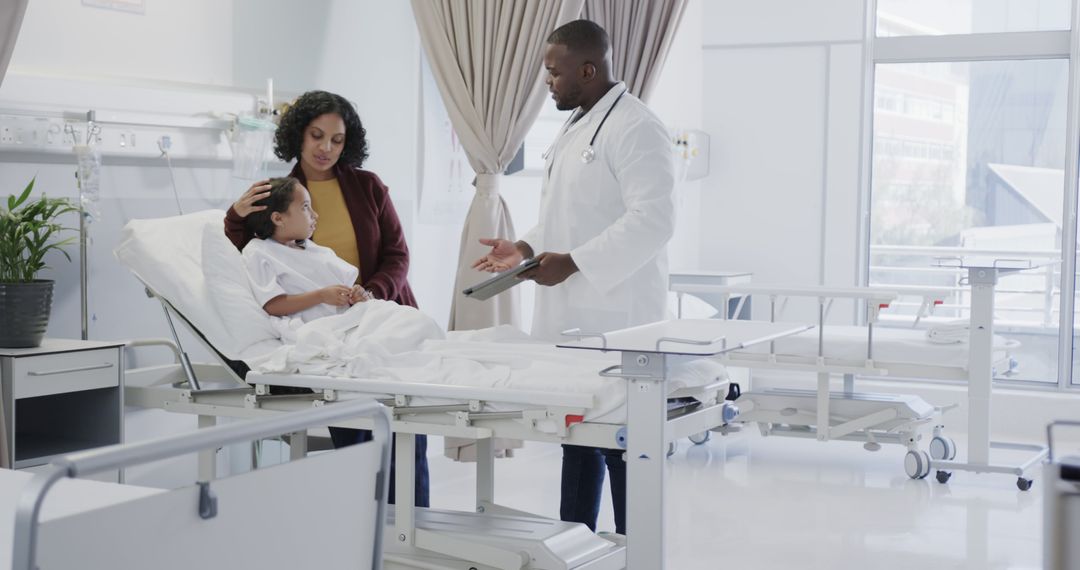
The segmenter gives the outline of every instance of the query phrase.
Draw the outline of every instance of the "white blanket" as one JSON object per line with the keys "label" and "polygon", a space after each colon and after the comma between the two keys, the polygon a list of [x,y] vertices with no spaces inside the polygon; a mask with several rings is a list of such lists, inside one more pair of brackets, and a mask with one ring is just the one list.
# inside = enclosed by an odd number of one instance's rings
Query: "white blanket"
{"label": "white blanket", "polygon": [[[266,355],[246,361],[258,372],[266,373],[322,375],[334,377],[537,391],[588,393],[594,396],[594,405],[586,414],[586,421],[607,416],[621,407],[625,400],[625,380],[599,377],[598,370],[617,361],[619,355],[557,348],[547,344],[525,341],[528,337],[510,326],[487,329],[449,339],[430,318],[415,309],[381,301],[357,304],[341,315],[319,319],[299,327],[293,342]],[[667,386],[672,391],[689,386],[698,386],[726,378],[726,371],[720,363],[704,359],[678,367]]]}

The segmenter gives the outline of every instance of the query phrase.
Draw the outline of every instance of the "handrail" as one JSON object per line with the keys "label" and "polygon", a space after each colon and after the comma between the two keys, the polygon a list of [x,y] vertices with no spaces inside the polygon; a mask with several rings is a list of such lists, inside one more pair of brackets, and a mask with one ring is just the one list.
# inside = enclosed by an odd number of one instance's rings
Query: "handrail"
{"label": "handrail", "polygon": [[916,246],[894,245],[873,245],[869,247],[872,256],[876,252],[893,254],[904,253],[911,255],[938,256],[950,254],[961,254],[967,256],[1003,256],[1014,255],[1029,258],[1061,259],[1061,250],[1050,249],[1044,250],[1030,250],[1000,249],[969,247],[945,246]]}
{"label": "handrail", "polygon": [[376,479],[378,505],[376,515],[375,553],[372,568],[381,569],[381,552],[389,479],[390,449],[390,419],[386,408],[372,399],[365,398],[262,419],[201,429],[194,432],[135,443],[114,445],[60,457],[50,464],[51,470],[35,475],[18,499],[14,532],[13,570],[35,570],[38,521],[43,500],[55,483],[63,478],[71,478],[126,467],[231,444],[305,430],[310,427],[328,425],[350,419],[368,416],[375,420],[375,434],[382,448],[380,471]]}
{"label": "handrail", "polygon": [[[969,309],[964,302],[968,294],[961,282],[967,275],[967,270],[959,267],[933,267],[915,262],[913,258],[952,256],[977,257],[1003,257],[1060,261],[1062,252],[1056,249],[1037,249],[1027,250],[960,247],[885,245],[870,246],[871,263],[869,269],[873,286],[898,289],[905,286],[891,282],[896,280],[911,279],[953,291],[937,309],[961,319]],[[996,291],[1000,300],[997,310],[1023,315],[1021,323],[1034,326],[1056,327],[1059,319],[1056,300],[1060,298],[1060,264],[1051,264],[1026,272],[1029,278],[1040,279],[1042,283],[1013,284],[1012,288],[1000,288]],[[899,309],[906,309],[915,305],[906,301],[898,301],[894,306]],[[888,257],[888,261],[879,265],[872,260]],[[911,260],[913,266],[904,267],[905,259]]]}

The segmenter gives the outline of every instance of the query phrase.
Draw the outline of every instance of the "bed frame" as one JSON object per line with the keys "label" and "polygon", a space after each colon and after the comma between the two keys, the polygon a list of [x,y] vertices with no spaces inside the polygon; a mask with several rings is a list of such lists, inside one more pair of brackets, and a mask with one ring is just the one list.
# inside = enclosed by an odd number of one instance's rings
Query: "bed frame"
{"label": "bed frame", "polygon": [[[618,424],[583,421],[592,404],[591,395],[416,384],[316,376],[248,373],[244,381],[230,367],[190,364],[173,330],[174,341],[141,341],[139,347],[165,343],[175,348],[178,364],[126,371],[126,401],[130,405],[198,415],[200,428],[214,425],[217,417],[247,418],[328,405],[360,394],[377,396],[389,407],[399,455],[411,458],[415,433],[470,438],[478,441],[476,514],[414,508],[410,493],[403,493],[388,519],[384,556],[389,568],[459,568],[463,560],[479,569],[567,568],[652,570],[664,568],[664,537],[662,516],[665,490],[663,465],[670,444],[677,439],[723,430],[738,414],[737,407],[727,400],[728,381],[671,393],[665,386],[672,367],[688,360],[710,357],[808,330],[812,325],[709,321],[671,321],[604,335],[573,334],[578,340],[559,345],[564,348],[621,352],[621,363],[598,373],[627,380],[627,423]],[[494,456],[491,441],[499,437],[627,450],[628,497],[627,529],[633,540],[600,538],[581,524],[554,521],[498,505],[494,495]],[[413,463],[399,462],[396,474],[398,488],[412,488]],[[291,437],[290,458],[306,455],[305,433],[297,432]],[[161,302],[166,313],[189,325],[203,344],[205,340],[168,301],[147,290]],[[313,389],[311,394],[273,395],[270,385]],[[213,454],[200,455],[200,474],[213,473]],[[489,402],[519,405],[518,411],[486,411]],[[452,402],[441,405],[412,405],[416,397],[445,399]],[[368,429],[367,421],[359,420],[335,425]],[[510,528],[514,530],[492,540],[493,529]],[[225,378],[224,385],[207,382],[208,377]]]}
{"label": "bed frame", "polygon": [[[740,299],[733,313],[738,316],[750,296],[768,296],[770,321],[776,321],[789,298],[815,298],[818,310],[818,348],[816,354],[795,355],[777,354],[773,345],[767,354],[741,352],[725,354],[722,361],[731,367],[801,371],[818,374],[816,390],[767,390],[744,393],[742,421],[757,422],[763,435],[783,435],[827,441],[834,439],[863,441],[867,450],[876,451],[882,443],[896,443],[908,447],[903,466],[911,478],[922,479],[935,469],[938,482],[947,483],[955,470],[1016,475],[1018,489],[1028,490],[1033,482],[1027,475],[1045,456],[1046,446],[989,442],[990,395],[994,370],[1011,370],[1015,363],[1010,357],[995,358],[992,329],[993,291],[999,273],[1031,268],[1030,264],[1016,266],[1016,260],[942,260],[951,266],[969,267],[973,298],[968,357],[965,367],[886,362],[874,358],[874,330],[882,314],[900,295],[914,295],[922,299],[911,326],[915,327],[953,292],[948,289],[916,287],[871,287],[775,286],[756,284],[720,285],[697,283],[690,289],[681,286],[680,293],[705,293],[720,297],[725,308],[734,297]],[[917,397],[857,392],[854,386],[855,376],[929,379],[962,381],[968,393],[969,437],[966,461],[957,461],[957,445],[944,432],[943,414],[956,406],[934,407]],[[838,359],[824,356],[830,327],[825,321],[835,299],[855,299],[866,316],[866,357],[862,360]],[[990,464],[990,447],[1031,452],[1027,460],[1013,465]],[[832,375],[843,376],[842,392],[829,391]],[[924,452],[919,443],[927,434],[930,440]],[[721,310],[721,320],[729,319],[729,311]]]}

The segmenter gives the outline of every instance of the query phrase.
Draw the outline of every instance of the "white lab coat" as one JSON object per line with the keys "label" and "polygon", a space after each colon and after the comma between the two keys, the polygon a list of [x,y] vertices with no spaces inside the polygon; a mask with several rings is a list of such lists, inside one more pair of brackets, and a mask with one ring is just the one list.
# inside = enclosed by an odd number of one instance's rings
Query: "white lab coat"
{"label": "white lab coat", "polygon": [[[603,332],[660,320],[667,316],[667,270],[666,245],[674,232],[674,167],[669,136],[663,123],[638,99],[627,92],[612,106],[626,87],[621,81],[582,117],[563,129],[547,153],[538,225],[521,238],[538,254],[544,251],[570,253],[580,270],[556,287],[537,286],[532,333],[536,339],[558,340],[562,331],[576,327],[586,332]],[[612,110],[593,143],[594,159],[586,165],[581,156],[608,109]]]}

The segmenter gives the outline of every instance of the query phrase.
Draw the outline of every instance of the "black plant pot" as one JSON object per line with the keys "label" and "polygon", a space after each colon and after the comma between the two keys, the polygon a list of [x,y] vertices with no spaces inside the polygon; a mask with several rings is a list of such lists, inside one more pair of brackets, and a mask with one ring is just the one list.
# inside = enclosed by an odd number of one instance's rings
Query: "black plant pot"
{"label": "black plant pot", "polygon": [[46,331],[51,310],[54,281],[49,280],[38,280],[27,283],[0,283],[0,347],[11,348],[30,348],[40,346]]}

